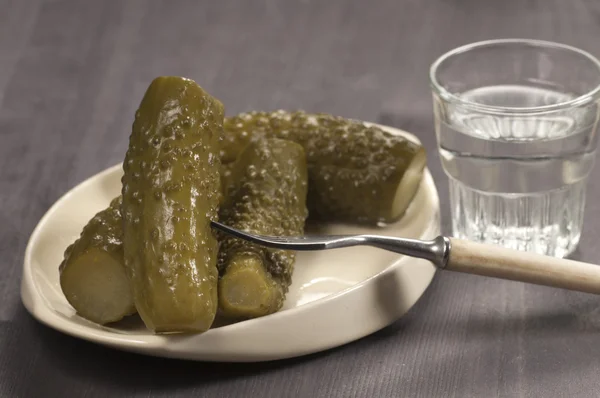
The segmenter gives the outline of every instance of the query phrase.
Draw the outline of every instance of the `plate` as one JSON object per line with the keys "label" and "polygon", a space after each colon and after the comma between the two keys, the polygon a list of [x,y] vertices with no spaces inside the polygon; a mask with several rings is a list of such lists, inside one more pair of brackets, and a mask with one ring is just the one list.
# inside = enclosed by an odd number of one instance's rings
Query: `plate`
{"label": "plate", "polygon": [[[110,326],[100,326],[78,316],[63,296],[59,283],[58,267],[66,247],[79,236],[81,229],[94,214],[107,206],[110,200],[120,193],[122,165],[116,165],[86,180],[61,197],[45,214],[31,235],[25,254],[21,293],[24,306],[37,320],[63,333],[106,346],[147,355],[204,361],[249,362],[273,360],[300,356],[336,347],[364,337],[396,321],[413,306],[429,285],[435,273],[435,267],[428,262],[369,247],[357,247],[327,251],[298,253],[292,285],[284,307],[277,313],[256,319],[215,327],[202,334],[190,335],[155,335],[148,331],[138,317],[134,316]],[[426,168],[419,190],[403,218],[397,222],[383,227],[368,228],[338,224],[319,227],[319,233],[334,234],[366,233],[427,239],[437,236],[440,232],[439,199],[431,174]],[[418,140],[408,133],[381,125],[388,131]]]}

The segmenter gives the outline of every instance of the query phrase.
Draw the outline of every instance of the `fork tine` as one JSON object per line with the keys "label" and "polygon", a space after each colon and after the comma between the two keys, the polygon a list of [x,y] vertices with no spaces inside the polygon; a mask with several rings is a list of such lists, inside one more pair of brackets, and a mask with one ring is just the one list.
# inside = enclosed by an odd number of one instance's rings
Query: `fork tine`
{"label": "fork tine", "polygon": [[327,249],[327,244],[335,239],[335,237],[308,238],[304,237],[294,237],[268,236],[258,235],[246,232],[236,229],[215,221],[211,221],[211,226],[221,231],[242,239],[249,241],[268,247],[287,250],[320,250]]}

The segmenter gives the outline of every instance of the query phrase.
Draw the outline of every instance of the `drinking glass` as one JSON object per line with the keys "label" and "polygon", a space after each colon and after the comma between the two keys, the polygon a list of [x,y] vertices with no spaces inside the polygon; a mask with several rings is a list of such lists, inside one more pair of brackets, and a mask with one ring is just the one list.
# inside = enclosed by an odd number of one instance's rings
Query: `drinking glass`
{"label": "drinking glass", "polygon": [[600,91],[600,62],[587,52],[567,45],[543,41],[519,39],[502,39],[469,44],[446,53],[434,62],[430,71],[430,81],[433,93],[436,135],[441,163],[448,177],[453,233],[455,237],[560,257],[570,254],[579,242],[583,226],[587,181],[595,160]]}

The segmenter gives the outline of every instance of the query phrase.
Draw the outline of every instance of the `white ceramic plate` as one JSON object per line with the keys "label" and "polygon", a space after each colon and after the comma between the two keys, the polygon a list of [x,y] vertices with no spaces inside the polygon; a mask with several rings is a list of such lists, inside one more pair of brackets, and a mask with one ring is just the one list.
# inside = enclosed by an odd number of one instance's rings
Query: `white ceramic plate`
{"label": "white ceramic plate", "polygon": [[[96,325],[78,316],[66,300],[60,289],[58,267],[66,246],[79,236],[81,229],[94,214],[107,206],[110,200],[121,192],[121,165],[117,165],[90,178],[71,190],[55,203],[43,217],[32,234],[25,253],[21,293],[24,305],[35,318],[54,329],[76,337],[115,348],[149,355],[208,361],[247,362],[281,359],[313,353],[345,344],[370,334],[392,323],[410,309],[423,293],[434,276],[435,268],[429,262],[402,256],[374,248],[360,247],[327,251],[298,253],[293,282],[284,308],[276,314],[256,319],[214,328],[203,334],[187,336],[163,336],[150,333],[136,315],[110,327]],[[354,233],[373,233],[415,238],[430,239],[439,234],[440,227],[438,195],[430,173],[426,170],[419,190],[405,216],[397,223],[381,228],[367,228],[339,225],[325,226],[319,233],[345,234]],[[383,126],[386,130],[405,135],[409,133]]]}

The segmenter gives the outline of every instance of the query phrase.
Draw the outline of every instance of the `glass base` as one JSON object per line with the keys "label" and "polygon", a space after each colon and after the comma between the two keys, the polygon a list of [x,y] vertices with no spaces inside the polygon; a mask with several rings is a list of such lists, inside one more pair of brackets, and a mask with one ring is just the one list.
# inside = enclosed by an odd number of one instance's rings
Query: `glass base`
{"label": "glass base", "polygon": [[451,178],[450,183],[450,200],[451,204],[453,236],[473,241],[498,245],[513,249],[558,257],[566,257],[575,250],[580,240],[585,203],[586,181],[581,181],[558,190],[528,194],[509,194],[487,193],[474,190]]}

